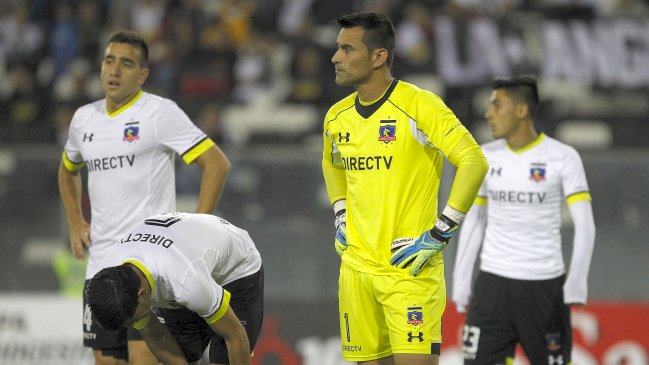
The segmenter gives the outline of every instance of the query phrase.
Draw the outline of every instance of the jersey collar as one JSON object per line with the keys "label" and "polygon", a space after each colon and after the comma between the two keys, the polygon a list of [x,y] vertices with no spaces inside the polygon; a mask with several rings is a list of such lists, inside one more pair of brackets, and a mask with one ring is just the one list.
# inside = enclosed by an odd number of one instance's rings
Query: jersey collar
{"label": "jersey collar", "polygon": [[125,260],[122,264],[128,263],[133,265],[137,267],[145,276],[150,286],[151,290],[151,298],[154,298],[155,288],[155,284],[152,276],[150,272],[146,267],[144,264],[137,260],[134,259]]}
{"label": "jersey collar", "polygon": [[109,112],[107,108],[106,109],[106,114],[110,117],[114,117],[118,115],[127,109],[132,105],[140,98],[144,91],[140,90],[139,90],[137,94],[127,103],[118,109],[113,112]]}
{"label": "jersey collar", "polygon": [[511,151],[517,154],[519,154],[529,150],[535,147],[542,142],[545,138],[545,133],[541,132],[534,141],[525,146],[520,149],[516,150],[512,149],[507,143],[507,148]]}
{"label": "jersey collar", "polygon": [[392,82],[381,98],[376,101],[372,103],[367,105],[362,104],[357,94],[355,100],[355,106],[357,113],[366,119],[368,118],[382,106],[386,102],[398,83],[398,79],[393,79]]}

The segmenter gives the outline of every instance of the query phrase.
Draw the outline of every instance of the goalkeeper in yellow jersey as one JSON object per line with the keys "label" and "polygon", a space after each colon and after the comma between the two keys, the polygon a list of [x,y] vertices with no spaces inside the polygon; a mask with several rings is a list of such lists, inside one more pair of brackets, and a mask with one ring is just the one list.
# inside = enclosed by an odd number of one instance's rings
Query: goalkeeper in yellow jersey
{"label": "goalkeeper in yellow jersey", "polygon": [[[339,282],[339,306],[343,359],[368,365],[438,365],[441,345],[441,319],[446,299],[442,250],[455,232],[474,200],[488,168],[486,160],[479,146],[469,132],[437,95],[392,77],[390,69],[395,49],[394,29],[390,20],[381,14],[364,12],[340,16],[337,21],[341,27],[332,61],[335,67],[335,82],[342,86],[354,86],[356,91],[331,107],[324,120],[323,174],[335,215],[335,246],[342,259]],[[448,202],[441,214],[437,213],[438,193],[444,157],[458,168]]]}

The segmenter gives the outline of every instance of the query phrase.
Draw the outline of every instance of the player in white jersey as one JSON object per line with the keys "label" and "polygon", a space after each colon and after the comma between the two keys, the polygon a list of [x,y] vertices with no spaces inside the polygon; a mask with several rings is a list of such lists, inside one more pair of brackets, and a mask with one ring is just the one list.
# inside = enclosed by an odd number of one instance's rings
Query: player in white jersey
{"label": "player in white jersey", "polygon": [[[460,312],[468,311],[463,337],[464,364],[509,364],[513,360],[515,344],[520,343],[532,364],[570,364],[572,341],[570,319],[570,304],[585,305],[587,297],[587,277],[594,244],[595,228],[588,185],[581,158],[574,148],[535,131],[534,116],[538,103],[537,80],[529,75],[495,80],[486,117],[496,140],[482,147],[491,168],[461,230],[455,267],[452,298]],[[565,198],[574,224],[573,250],[570,269],[566,278],[561,246],[561,205]],[[482,244],[481,263],[473,295],[471,289],[473,268]]]}
{"label": "player in white jersey", "polygon": [[[247,232],[214,215],[182,213],[167,213],[149,217],[126,232],[118,242],[112,246],[102,261],[103,269],[90,280],[86,293],[87,300],[100,326],[112,331],[131,325],[139,331],[160,362],[167,364],[184,364],[198,361],[210,340],[210,363],[237,365],[250,364],[251,352],[261,328],[263,313],[263,273],[261,256]],[[157,306],[164,324],[150,311],[151,306]]]}
{"label": "player in white jersey", "polygon": [[[85,258],[84,249],[88,247],[89,254],[86,276],[86,281],[102,268],[99,263],[109,248],[125,230],[146,217],[158,213],[175,211],[175,190],[174,157],[179,154],[187,164],[196,162],[203,170],[197,213],[213,213],[222,192],[230,167],[228,160],[218,147],[203,133],[173,101],[142,91],[141,87],[148,75],[148,47],[144,40],[133,32],[126,31],[113,34],[107,45],[101,67],[101,79],[106,98],[80,107],[73,116],[59,171],[59,189],[67,218],[72,254],[79,259]],[[111,334],[94,325],[88,306],[84,304],[84,346],[92,347],[97,364],[125,364],[127,355],[125,333]],[[142,340],[129,342],[129,351],[132,364],[151,364],[155,360]],[[91,226],[83,217],[81,205],[82,180],[79,172],[85,165],[88,173],[88,187],[91,209]]]}

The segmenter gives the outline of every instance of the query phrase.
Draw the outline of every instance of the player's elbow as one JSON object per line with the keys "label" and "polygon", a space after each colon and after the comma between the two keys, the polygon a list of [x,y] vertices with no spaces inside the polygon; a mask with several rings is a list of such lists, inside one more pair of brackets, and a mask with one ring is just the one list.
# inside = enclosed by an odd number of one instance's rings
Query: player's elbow
{"label": "player's elbow", "polygon": [[488,161],[478,146],[478,149],[467,154],[464,157],[460,162],[458,168],[461,166],[471,170],[475,176],[478,176],[481,182],[487,174],[489,167]]}
{"label": "player's elbow", "polygon": [[218,147],[214,146],[208,150],[202,155],[197,159],[197,163],[206,170],[216,171],[225,176],[227,176],[231,169],[231,163],[227,157]]}
{"label": "player's elbow", "polygon": [[576,207],[571,207],[573,215],[573,220],[575,223],[575,235],[579,235],[583,237],[582,241],[592,246],[594,243],[596,235],[596,227],[592,210],[592,206],[590,201],[583,201],[572,204]]}
{"label": "player's elbow", "polygon": [[223,160],[222,158],[219,164],[219,170],[223,172],[223,174],[227,176],[230,173],[231,169],[231,163],[224,154],[223,156]]}
{"label": "player's elbow", "polygon": [[482,150],[479,145],[475,144],[467,146],[461,150],[455,155],[459,157],[458,165],[458,169],[461,166],[470,168],[483,177],[487,174],[489,167],[488,162]]}

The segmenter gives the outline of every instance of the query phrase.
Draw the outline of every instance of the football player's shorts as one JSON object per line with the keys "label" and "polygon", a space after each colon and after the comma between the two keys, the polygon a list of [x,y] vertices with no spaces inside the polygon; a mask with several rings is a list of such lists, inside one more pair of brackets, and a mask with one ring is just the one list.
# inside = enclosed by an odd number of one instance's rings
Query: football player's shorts
{"label": "football player's shorts", "polygon": [[563,302],[563,286],[565,275],[553,279],[536,281],[511,279],[481,271],[476,279],[474,294],[469,307],[463,335],[463,348],[464,364],[479,365],[509,364],[513,362],[516,344],[520,343],[531,364],[571,364],[572,337],[570,319],[570,307]]}
{"label": "football player's shorts", "polygon": [[[128,359],[127,338],[127,329],[123,328],[115,332],[108,331],[102,328],[96,321],[87,302],[85,294],[83,298],[83,343],[85,347],[89,347],[95,350],[101,350],[103,356],[109,357],[113,357],[117,359]],[[86,280],[84,286],[84,293],[85,293],[89,280]]]}
{"label": "football player's shorts", "polygon": [[[229,364],[228,354],[225,340],[213,331],[205,319],[186,308],[172,309],[158,308],[166,326],[178,342],[188,362],[194,362],[200,360],[208,344],[210,345],[209,355],[210,363]],[[246,331],[252,352],[261,330],[263,315],[264,272],[262,267],[257,273],[241,278],[223,286],[231,295],[230,306]]]}
{"label": "football player's shorts", "polygon": [[403,275],[377,275],[356,271],[345,263],[341,263],[339,282],[339,314],[342,345],[342,356],[345,361],[356,362],[368,361],[390,356],[394,354],[440,354],[441,340],[441,318],[446,304],[446,293],[443,262],[435,265],[427,265],[417,277],[411,277],[405,269]]}

